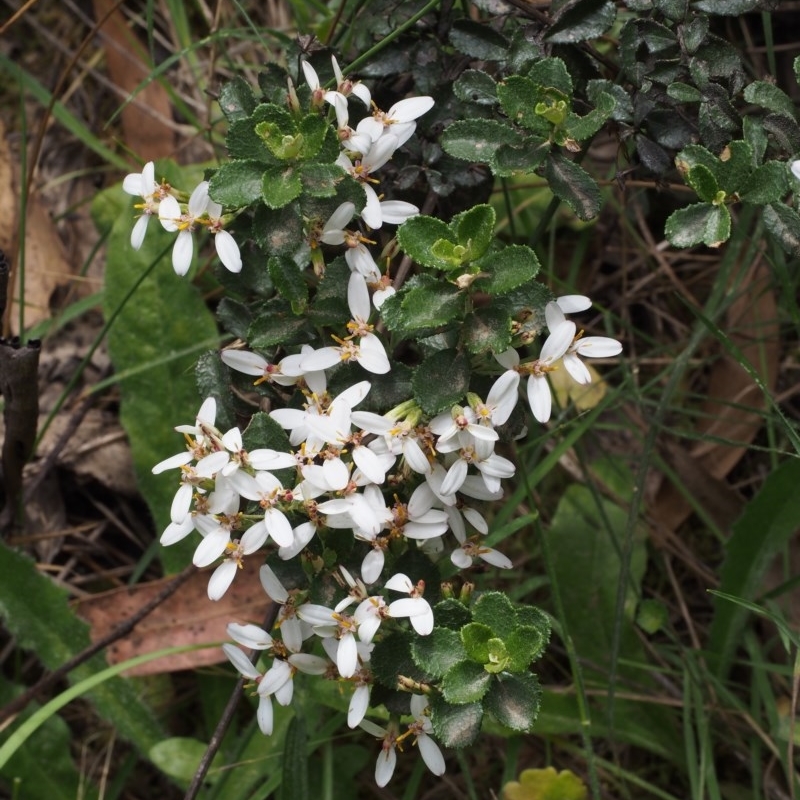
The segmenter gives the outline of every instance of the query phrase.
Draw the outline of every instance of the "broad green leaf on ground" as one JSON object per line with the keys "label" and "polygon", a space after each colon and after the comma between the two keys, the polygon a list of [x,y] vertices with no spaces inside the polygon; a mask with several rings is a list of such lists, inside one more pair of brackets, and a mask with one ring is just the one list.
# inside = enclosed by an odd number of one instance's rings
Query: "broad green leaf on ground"
{"label": "broad green leaf on ground", "polygon": [[[20,747],[0,772],[0,792],[5,791],[4,796],[14,796],[28,800],[74,800],[79,796],[90,800],[98,795],[94,786],[87,786],[86,776],[80,774],[71,754],[71,732],[60,716],[54,715],[31,736],[24,746]],[[23,687],[15,686],[0,677],[0,706],[7,704],[24,691]],[[39,706],[31,703],[16,720],[26,720]]]}
{"label": "broad green leaf on ground", "polygon": [[[797,522],[800,517],[800,494],[797,490],[800,480],[800,460],[790,459],[777,468],[766,480],[758,494],[750,502],[739,520],[734,524],[732,535],[727,544],[725,560],[721,572],[720,591],[748,601],[754,599],[762,587],[762,578],[771,561],[781,550],[797,529]],[[716,673],[723,679],[728,673],[748,615],[747,610],[724,599],[715,598],[715,611],[709,635],[709,649]]]}
{"label": "broad green leaf on ground", "polygon": [[[139,488],[149,507],[159,534],[169,523],[170,506],[178,485],[178,475],[152,475],[151,468],[160,461],[184,448],[183,440],[173,429],[176,424],[192,424],[202,401],[197,392],[193,370],[198,355],[217,344],[217,325],[201,296],[188,279],[176,275],[170,263],[170,246],[175,237],[162,230],[157,220],[151,220],[142,249],[132,250],[129,239],[135,215],[131,198],[116,185],[98,195],[92,207],[94,220],[100,230],[108,233],[104,313],[107,320],[117,314],[109,333],[108,343],[111,360],[120,379],[121,404],[120,419],[129,437]],[[187,540],[186,545],[161,550],[162,558],[169,571],[180,570],[188,561],[191,543]],[[194,186],[199,174],[179,171],[169,164],[158,164],[157,174],[165,175],[173,186]]]}
{"label": "broad green leaf on ground", "polygon": [[[207,743],[190,737],[170,737],[163,740],[153,747],[150,752],[150,757],[153,763],[167,775],[174,779],[184,788],[188,787],[189,783],[196,772],[199,764],[208,747]],[[219,752],[213,761],[207,780],[210,785],[216,778],[214,770],[223,766],[223,760]]]}
{"label": "broad green leaf on ground", "polygon": [[[0,545],[0,611],[6,627],[16,638],[19,647],[32,651],[46,668],[54,670],[91,644],[88,625],[77,617],[69,607],[67,593],[37,571],[34,562],[4,545]],[[103,718],[111,723],[122,737],[130,741],[144,754],[164,736],[150,709],[143,700],[135,684],[123,678],[112,678],[99,685],[87,695]],[[96,674],[108,666],[101,653],[70,672],[69,681],[76,682]]]}

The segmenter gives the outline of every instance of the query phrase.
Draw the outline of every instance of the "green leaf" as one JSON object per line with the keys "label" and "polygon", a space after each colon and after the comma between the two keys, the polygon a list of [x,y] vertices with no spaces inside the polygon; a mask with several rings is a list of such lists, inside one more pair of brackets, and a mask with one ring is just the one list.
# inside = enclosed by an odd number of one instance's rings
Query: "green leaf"
{"label": "green leaf", "polygon": [[795,256],[800,256],[800,215],[793,209],[783,203],[775,203],[763,208],[763,217],[764,223],[769,232],[775,237],[784,251]]}
{"label": "green leaf", "polygon": [[774,161],[770,161],[757,168],[749,177],[740,192],[740,197],[743,202],[765,205],[779,201],[789,190],[789,185],[785,165]]}
{"label": "green leaf", "polygon": [[545,162],[545,175],[551,190],[557,197],[565,202],[581,220],[585,221],[593,218],[599,213],[601,198],[597,185],[591,177],[578,165],[558,153],[550,153]]}
{"label": "green leaf", "polygon": [[[434,246],[439,242],[449,241],[455,246],[457,242],[453,233],[448,225],[436,218],[422,215],[410,218],[398,228],[397,235],[398,242],[402,250],[416,262],[421,265],[447,271],[453,268],[453,262],[437,254],[434,250]],[[442,253],[442,245],[438,245],[438,252]]]}
{"label": "green leaf", "polygon": [[[742,515],[733,525],[732,534],[727,543],[725,558],[721,571],[720,591],[748,601],[755,599],[763,587],[763,577],[772,560],[786,545],[797,528],[797,521],[800,517],[800,493],[796,490],[800,482],[800,459],[788,459],[767,477],[757,495],[749,502]],[[723,680],[728,673],[748,615],[746,610],[727,601],[714,599],[714,616],[710,627],[708,653],[713,659],[715,673]]]}
{"label": "green leaf", "polygon": [[517,627],[516,610],[505,593],[495,591],[483,592],[474,605],[472,611],[474,621],[484,624],[492,630],[494,634],[504,639],[512,633]]}
{"label": "green leaf", "polygon": [[497,149],[503,145],[523,145],[523,138],[507,124],[496,120],[472,120],[456,120],[444,130],[441,139],[442,146],[447,153],[456,158],[468,161],[491,164]]}
{"label": "green leaf", "polygon": [[195,368],[195,379],[199,397],[214,397],[216,401],[216,413],[215,424],[219,429],[224,431],[229,429],[235,425],[235,414],[233,398],[230,388],[229,368],[222,361],[218,350],[215,349],[202,354],[197,361]]}
{"label": "green leaf", "polygon": [[295,203],[279,209],[271,209],[263,205],[256,208],[251,233],[256,242],[271,256],[287,255],[302,263],[308,263],[307,255],[310,250],[304,229],[302,217]]}
{"label": "green leaf", "polygon": [[411,654],[411,643],[413,636],[408,631],[398,630],[376,643],[370,658],[370,667],[376,682],[385,687],[394,690],[396,687],[398,675],[402,675],[418,681],[432,680],[426,670],[417,666],[414,661]]}
{"label": "green leaf", "polygon": [[276,210],[289,204],[300,195],[303,189],[300,173],[293,166],[281,166],[269,167],[263,172],[261,190],[262,198],[268,207]]}
{"label": "green leaf", "polygon": [[252,416],[248,425],[242,435],[243,445],[246,450],[250,451],[258,449],[271,449],[281,452],[289,452],[293,449],[286,433],[282,427],[265,412],[257,412]]}
{"label": "green leaf", "polygon": [[219,101],[220,108],[229,123],[249,117],[253,112],[256,106],[256,101],[250,85],[241,76],[237,76],[225,83],[220,90]]}
{"label": "green leaf", "polygon": [[700,199],[708,203],[714,203],[717,199],[719,188],[716,178],[709,168],[701,164],[691,168],[686,175],[686,181],[694,190]]}
{"label": "green leaf", "polygon": [[494,174],[500,177],[506,177],[534,172],[552,149],[552,145],[549,139],[530,137],[524,146],[519,147],[507,145],[502,145],[496,149],[491,167]]}
{"label": "green leaf", "polygon": [[533,675],[528,673],[512,675],[505,673],[497,675],[484,699],[484,708],[502,725],[517,732],[528,732],[532,730],[540,709],[542,692],[538,679]]}
{"label": "green leaf", "polygon": [[688,22],[679,29],[683,46],[687,53],[694,54],[705,40],[709,29],[709,18],[705,15],[698,15]]}
{"label": "green leaf", "polygon": [[[67,593],[38,571],[32,560],[0,543],[0,615],[19,648],[32,651],[47,669],[54,670],[91,645],[88,624],[77,618],[69,606]],[[112,725],[119,735],[131,743],[144,755],[165,736],[150,708],[142,699],[140,688],[135,682],[115,676],[96,686],[87,695],[101,716]],[[75,684],[101,672],[108,666],[102,652],[69,672],[69,682]]]}
{"label": "green leaf", "polygon": [[466,260],[473,261],[481,257],[486,251],[493,240],[496,217],[493,206],[484,204],[476,206],[455,216],[450,225],[455,231],[459,244],[465,247],[468,254]]}
{"label": "green leaf", "polygon": [[286,256],[274,256],[268,260],[268,270],[278,292],[282,298],[290,302],[294,313],[299,315],[304,313],[308,300],[308,286],[303,272],[298,266],[293,259]]}
{"label": "green leaf", "polygon": [[307,161],[315,158],[320,155],[326,137],[330,129],[329,125],[325,118],[316,113],[312,113],[303,117],[298,126],[299,133],[302,138],[302,145],[299,151],[299,157]]}
{"label": "green leaf", "polygon": [[314,197],[331,197],[336,195],[337,187],[346,177],[344,170],[337,164],[302,164],[299,169],[300,178],[304,192]]}
{"label": "green leaf", "polygon": [[600,36],[608,30],[614,23],[616,16],[616,10],[615,3],[610,0],[578,0],[563,5],[563,13],[558,14],[556,21],[550,26],[545,37],[548,42],[555,43],[571,44],[580,43]]}
{"label": "green leaf", "polygon": [[667,86],[667,92],[668,96],[681,103],[690,103],[699,102],[703,99],[703,95],[696,87],[680,82],[674,82]]}
{"label": "green leaf", "polygon": [[736,16],[751,11],[756,8],[758,4],[758,0],[696,0],[693,5],[694,9],[716,15],[725,16],[723,15]]}
{"label": "green leaf", "polygon": [[613,97],[615,105],[611,113],[611,117],[616,120],[622,122],[628,122],[632,121],[633,115],[633,104],[630,95],[623,87],[608,80],[602,79],[594,79],[587,82],[587,97],[591,103],[598,106],[598,99],[601,94],[608,94]]}
{"label": "green leaf", "polygon": [[304,335],[308,322],[306,318],[297,316],[293,311],[289,303],[278,297],[263,304],[261,312],[254,319],[248,331],[247,340],[252,348],[259,350],[265,350],[278,345],[284,345],[308,341],[310,336]]}
{"label": "green leaf", "polygon": [[266,168],[263,162],[241,160],[223,164],[212,177],[209,183],[209,193],[212,199],[227,208],[238,208],[252,204],[261,198],[261,190],[264,173]]}
{"label": "green leaf", "polygon": [[449,35],[450,40],[454,47],[469,56],[483,61],[500,60],[505,59],[509,43],[504,36],[489,26],[467,19],[457,19],[450,28]]}
{"label": "green leaf", "polygon": [[705,203],[691,205],[675,211],[667,220],[665,226],[665,235],[672,245],[678,247],[690,247],[701,243],[711,247],[716,247],[727,241],[730,235],[731,218],[728,209],[723,205],[712,205]]}
{"label": "green leaf", "polygon": [[554,89],[565,97],[570,98],[573,93],[573,82],[565,63],[561,58],[549,57],[535,62],[528,72],[528,77],[536,84],[542,87]]}
{"label": "green leaf", "polygon": [[509,659],[506,665],[508,671],[514,673],[526,671],[532,662],[541,656],[549,640],[549,627],[545,632],[539,627],[527,626],[523,625],[516,629],[504,640]]}
{"label": "green leaf", "polygon": [[800,127],[795,119],[791,119],[782,114],[776,114],[772,113],[765,116],[762,123],[766,132],[772,135],[779,149],[787,152],[794,153],[800,151]]}
{"label": "green leaf", "polygon": [[601,92],[595,96],[594,102],[596,107],[582,118],[570,112],[565,127],[566,133],[571,138],[579,142],[588,139],[596,133],[613,113],[617,103],[613,96],[605,92]]}
{"label": "green leaf", "polygon": [[[193,375],[194,362],[201,352],[217,345],[218,337],[216,322],[199,292],[189,281],[176,275],[172,268],[169,255],[175,237],[152,223],[141,249],[134,251],[130,245],[131,208],[119,187],[113,187],[97,195],[91,212],[99,229],[108,233],[103,311],[107,320],[116,314],[108,339],[110,357],[120,381],[121,406],[120,419],[129,439],[139,490],[146,500],[157,529],[161,532],[170,522],[169,510],[177,487],[176,474],[152,475],[154,465],[176,452],[183,445],[173,430],[176,424],[193,422],[201,401],[197,393]],[[160,555],[168,571],[183,569],[192,544],[187,540],[184,544],[161,550]],[[163,164],[157,170],[176,186],[191,184],[188,173],[179,171],[172,165]]]}
{"label": "green leaf", "polygon": [[776,85],[763,81],[755,81],[744,88],[743,94],[746,102],[763,107],[769,111],[784,115],[792,119],[796,118],[795,105],[789,96]]}
{"label": "green leaf", "polygon": [[484,669],[481,664],[465,660],[457,664],[447,672],[442,681],[440,686],[444,699],[449,703],[458,705],[479,702],[484,696],[489,688],[493,676]]}
{"label": "green leaf", "polygon": [[471,615],[468,608],[461,602],[453,598],[448,598],[436,604],[433,609],[437,626],[443,626],[456,632],[460,631],[461,628],[471,620]]}
{"label": "green leaf", "polygon": [[484,258],[480,264],[482,272],[488,273],[489,278],[480,278],[475,282],[477,287],[492,295],[503,295],[533,280],[540,270],[540,264],[534,251],[525,245],[511,245]]}
{"label": "green leaf", "polygon": [[424,412],[432,416],[439,413],[464,400],[466,394],[469,389],[470,373],[469,359],[462,353],[452,350],[441,350],[426,358],[416,369],[412,383],[415,399]]}
{"label": "green leaf", "polygon": [[[413,287],[403,294],[398,322],[406,330],[437,328],[463,318],[465,307],[465,296],[458,288],[450,284],[425,282],[427,283]],[[386,320],[388,326],[390,321]]]}
{"label": "green leaf", "polygon": [[462,705],[449,704],[441,695],[434,695],[430,697],[431,719],[435,736],[444,747],[455,748],[462,748],[474,743],[480,732],[483,710],[479,702]]}
{"label": "green leaf", "polygon": [[433,630],[430,635],[417,637],[411,644],[411,655],[417,665],[424,669],[435,678],[439,678],[445,675],[453,666],[467,657],[458,632],[449,628],[439,627],[437,617],[437,626]]}
{"label": "green leaf", "polygon": [[478,70],[465,70],[453,84],[453,92],[460,100],[486,106],[495,105],[497,101],[497,85],[492,77],[485,72]]}
{"label": "green leaf", "polygon": [[489,640],[495,636],[494,632],[490,626],[484,623],[473,621],[462,628],[460,632],[460,636],[463,647],[468,657],[479,664],[483,665],[489,662]]}
{"label": "green leaf", "polygon": [[472,354],[476,354],[495,352],[499,353],[505,351],[511,344],[512,336],[510,315],[501,308],[493,306],[486,306],[466,315],[461,340],[465,348]]}
{"label": "green leaf", "polygon": [[[187,787],[196,772],[202,758],[208,748],[207,744],[191,737],[170,737],[156,744],[149,752],[150,759],[162,772],[175,780],[183,787]],[[212,763],[212,770],[209,775],[213,782],[214,771],[223,767],[223,757],[221,753],[217,753]]]}
{"label": "green leaf", "polygon": [[560,120],[565,120],[569,110],[568,95],[555,91],[548,95],[543,87],[530,78],[518,75],[509,77],[497,87],[497,95],[503,110],[510,119],[522,126],[540,134],[549,135],[553,121],[545,117],[541,112],[545,106],[552,114],[556,104],[561,103]]}
{"label": "green leaf", "polygon": [[688,0],[654,0],[655,7],[667,18],[674,21],[682,21],[687,16],[688,8]]}
{"label": "green leaf", "polygon": [[280,790],[281,800],[310,800],[309,785],[309,777],[308,738],[304,718],[302,714],[296,714],[289,723],[284,742],[284,750],[282,760],[282,780]]}
{"label": "green leaf", "polygon": [[277,161],[266,145],[263,139],[256,132],[256,126],[262,122],[283,119],[284,110],[270,104],[261,104],[256,107],[251,115],[245,118],[240,118],[230,123],[226,137],[226,145],[230,159],[235,160],[255,160],[267,164],[276,164]]}

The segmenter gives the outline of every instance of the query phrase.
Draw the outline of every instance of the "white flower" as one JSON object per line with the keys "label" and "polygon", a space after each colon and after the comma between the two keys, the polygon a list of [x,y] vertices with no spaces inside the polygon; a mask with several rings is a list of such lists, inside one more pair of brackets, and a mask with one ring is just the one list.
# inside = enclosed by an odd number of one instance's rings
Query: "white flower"
{"label": "white flower", "polygon": [[790,163],[790,169],[793,175],[796,179],[800,180],[800,160],[795,160]]}
{"label": "white flower", "polygon": [[160,186],[155,180],[154,164],[151,160],[145,164],[141,173],[133,173],[126,175],[123,181],[123,190],[127,193],[141,198],[142,202],[136,204],[136,208],[141,210],[141,214],[132,230],[130,242],[133,249],[138,250],[142,245],[150,217],[158,213],[160,199],[164,192]]}
{"label": "white flower", "polygon": [[412,695],[410,703],[411,711],[414,721],[409,727],[409,733],[415,735],[418,748],[423,760],[430,771],[437,776],[444,774],[446,768],[443,756],[437,744],[430,736],[433,730],[429,714],[429,707],[428,698],[424,695]]}
{"label": "white flower", "polygon": [[375,772],[375,780],[378,787],[385,787],[392,777],[396,764],[396,753],[397,731],[391,723],[387,729],[382,728],[369,720],[363,719],[358,726],[367,732],[381,740],[381,752],[378,757]]}
{"label": "white flower", "polygon": [[380,202],[377,194],[371,185],[373,181],[372,174],[389,161],[399,144],[398,138],[390,133],[374,142],[367,153],[354,163],[342,152],[336,162],[362,184],[366,195],[366,203],[361,213],[361,217],[368,226],[374,229],[381,228],[383,220]]}
{"label": "white flower", "polygon": [[368,88],[359,81],[353,81],[345,78],[334,55],[331,58],[333,70],[337,81],[337,91],[343,95],[348,96],[352,94],[359,98],[369,110],[371,103],[371,94]]}
{"label": "white flower", "polygon": [[376,109],[372,117],[368,117],[361,121],[357,127],[358,133],[365,133],[371,137],[374,143],[384,136],[387,130],[391,130],[391,135],[397,136],[399,146],[409,139],[415,129],[416,125],[414,121],[432,108],[434,104],[433,98],[428,96],[421,96],[404,99],[394,104],[387,113]]}
{"label": "white flower", "polygon": [[214,236],[215,249],[222,264],[232,273],[239,273],[242,268],[242,261],[239,248],[232,235],[222,228],[222,206],[209,198],[206,209],[209,230]]}
{"label": "white flower", "polygon": [[429,604],[423,597],[424,589],[424,581],[419,581],[416,585],[412,583],[409,577],[401,573],[397,573],[385,582],[385,588],[399,592],[406,593],[410,597],[392,601],[387,610],[390,617],[408,617],[414,630],[421,635],[429,635],[433,629],[434,619],[432,610]]}
{"label": "white flower", "polygon": [[194,190],[190,196],[186,213],[182,213],[177,199],[171,195],[163,198],[159,206],[159,218],[164,229],[170,232],[178,232],[178,236],[173,247],[172,256],[173,268],[178,275],[183,276],[188,272],[192,260],[194,247],[192,233],[196,226],[197,219],[205,213],[209,199],[208,194],[208,182],[203,181]]}

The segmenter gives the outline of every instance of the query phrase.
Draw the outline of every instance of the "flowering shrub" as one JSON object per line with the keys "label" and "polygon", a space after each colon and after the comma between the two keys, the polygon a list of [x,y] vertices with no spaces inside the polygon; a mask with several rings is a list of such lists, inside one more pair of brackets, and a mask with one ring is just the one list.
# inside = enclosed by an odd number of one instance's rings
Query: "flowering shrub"
{"label": "flowering shrub", "polygon": [[[716,82],[697,65],[718,58],[722,44],[687,11],[675,18],[673,3],[661,2],[651,20],[627,20],[619,39],[628,87],[604,78],[574,79],[565,61],[512,21],[504,32],[462,19],[449,32],[453,45],[476,63],[460,71],[447,98],[401,94],[386,112],[379,109],[368,86],[345,76],[336,60],[300,58],[291,75],[272,65],[256,91],[239,77],[223,87],[218,101],[227,121],[227,160],[190,192],[160,180],[152,163],[124,179],[124,191],[141,199],[130,245],[141,247],[152,215],[175,237],[171,264],[183,276],[192,266],[195,233],[208,230],[224,268],[218,317],[231,339],[221,353],[203,357],[201,381],[208,393],[194,421],[176,428],[185,436],[186,450],[158,464],[152,471],[180,470],[164,546],[194,536],[196,567],[215,565],[207,587],[212,601],[224,596],[246,558],[259,558],[262,589],[274,604],[276,624],[265,629],[248,620],[231,622],[225,653],[238,672],[256,684],[258,725],[266,735],[273,731],[273,703],[290,704],[298,671],[350,686],[347,726],[361,727],[381,741],[375,777],[381,787],[391,779],[398,749],[413,740],[431,772],[443,774],[443,747],[462,747],[476,740],[486,714],[513,731],[531,731],[539,708],[540,687],[530,668],[548,644],[549,618],[531,606],[516,606],[500,591],[475,592],[468,573],[479,561],[504,570],[510,558],[484,542],[491,529],[491,510],[517,469],[502,444],[524,436],[528,425],[546,424],[553,415],[549,373],[560,367],[579,385],[592,381],[582,358],[617,357],[623,346],[613,338],[583,335],[573,317],[592,305],[583,295],[554,296],[537,278],[541,266],[533,248],[497,239],[493,206],[472,200],[490,176],[542,175],[553,193],[583,221],[597,216],[603,199],[595,181],[574,157],[604,125],[614,125],[641,168],[661,177],[674,163],[702,202],[674,212],[665,229],[674,245],[718,245],[730,235],[730,205],[740,202],[765,205],[765,224],[791,250],[800,217],[781,199],[788,189],[788,172],[780,140],[762,138],[754,111],[740,130],[721,132],[720,92],[740,93],[735,65]],[[594,4],[553,25],[550,43],[573,41],[571,24],[585,38],[602,34],[614,21],[613,4]],[[650,96],[699,103],[697,130],[668,129]],[[778,131],[787,104],[764,86],[751,84],[743,94]],[[240,395],[259,405],[243,432],[232,422],[245,410]],[[423,211],[452,194],[452,213],[437,216]],[[265,651],[271,662],[252,661],[244,650]],[[380,725],[368,718],[382,705],[386,709]],[[416,127],[431,118],[422,141]]]}

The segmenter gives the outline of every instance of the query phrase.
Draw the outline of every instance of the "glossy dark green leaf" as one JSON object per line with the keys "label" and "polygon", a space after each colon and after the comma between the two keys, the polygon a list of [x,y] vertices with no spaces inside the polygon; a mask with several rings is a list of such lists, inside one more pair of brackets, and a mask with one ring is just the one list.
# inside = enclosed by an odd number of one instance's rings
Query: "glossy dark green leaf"
{"label": "glossy dark green leaf", "polygon": [[[439,627],[437,618],[437,626],[433,630],[430,635],[417,637],[411,644],[411,655],[417,665],[424,669],[435,678],[439,678],[443,676],[458,663],[467,657],[458,632],[444,627]],[[436,611],[433,616],[436,620]]]}
{"label": "glossy dark green leaf", "polygon": [[785,164],[774,161],[770,161],[757,168],[747,179],[740,191],[740,198],[745,202],[763,205],[777,202],[786,195],[789,189]]}
{"label": "glossy dark green leaf", "polygon": [[551,153],[545,161],[545,176],[552,192],[569,206],[580,219],[585,221],[593,218],[599,213],[601,198],[597,185],[588,173],[577,164],[569,160],[559,153]]}
{"label": "glossy dark green leaf", "polygon": [[397,320],[397,326],[408,331],[432,328],[437,328],[461,319],[465,311],[465,296],[457,287],[449,283],[435,282],[410,288],[403,296],[400,307],[401,318]]}
{"label": "glossy dark green leaf", "polygon": [[256,132],[257,125],[263,122],[272,122],[279,118],[283,119],[284,110],[271,104],[259,104],[248,118],[242,117],[230,123],[226,137],[226,144],[229,157],[234,160],[240,159],[261,161],[266,164],[274,164],[278,163],[275,158],[265,144],[264,140]]}
{"label": "glossy dark green leaf", "polygon": [[285,207],[299,196],[303,189],[299,170],[292,166],[280,165],[267,168],[262,175],[261,197],[269,208],[278,209]]}
{"label": "glossy dark green leaf", "polygon": [[492,172],[499,177],[506,177],[534,172],[544,160],[553,147],[549,139],[530,136],[523,146],[502,145],[496,149],[492,163]]}
{"label": "glossy dark green leaf", "polygon": [[763,127],[766,132],[772,135],[778,147],[784,152],[795,153],[800,151],[800,127],[794,119],[791,119],[782,114],[776,114],[772,113],[765,116],[763,120]]}
{"label": "glossy dark green leaf", "polygon": [[492,77],[484,71],[470,69],[463,72],[453,85],[453,91],[456,96],[463,101],[489,106],[497,104],[497,85]]}
{"label": "glossy dark green leaf", "polygon": [[758,6],[758,0],[696,0],[693,4],[694,9],[712,14],[719,15],[737,16],[753,10]]}
{"label": "glossy dark green leaf", "polygon": [[489,642],[495,635],[492,627],[483,622],[473,621],[462,628],[460,632],[460,637],[463,644],[463,648],[468,658],[481,665],[488,663],[489,659]]}
{"label": "glossy dark green leaf", "polygon": [[688,0],[653,0],[654,7],[658,9],[664,16],[673,21],[681,21],[686,17],[688,9]]}
{"label": "glossy dark green leaf", "polygon": [[622,122],[628,122],[632,120],[633,114],[633,106],[631,98],[625,88],[608,80],[602,79],[592,79],[587,84],[587,96],[590,102],[597,105],[597,98],[602,94],[609,94],[614,98],[615,104],[611,114],[612,119]]}
{"label": "glossy dark green leaf", "polygon": [[719,186],[715,177],[711,170],[703,164],[698,164],[690,169],[685,177],[687,184],[691,186],[702,201],[709,203],[714,203],[719,192]]}
{"label": "glossy dark green leaf", "polygon": [[272,256],[267,263],[270,276],[280,296],[291,303],[293,311],[297,314],[302,314],[305,309],[308,299],[308,284],[302,271],[292,259],[286,256]]}
{"label": "glossy dark green leaf", "polygon": [[537,256],[532,249],[524,245],[511,245],[503,249],[491,254],[482,260],[480,265],[482,272],[488,273],[489,278],[481,278],[476,281],[476,287],[493,295],[500,295],[505,294],[533,280],[538,273],[540,266]]}
{"label": "glossy dark green leaf", "polygon": [[424,412],[430,415],[435,415],[463,401],[469,388],[470,374],[469,360],[464,354],[453,350],[442,350],[426,358],[416,369],[412,383],[415,399]]}
{"label": "glossy dark green leaf", "polygon": [[251,87],[241,76],[237,76],[225,83],[220,89],[219,104],[221,110],[229,123],[246,118],[251,115],[257,104]]}
{"label": "glossy dark green leaf", "polygon": [[462,339],[463,344],[469,352],[475,354],[499,352],[505,351],[511,344],[512,335],[510,315],[501,308],[493,306],[479,308],[465,317]]}
{"label": "glossy dark green leaf", "polygon": [[267,168],[263,162],[239,160],[241,161],[232,161],[222,165],[212,177],[209,183],[209,193],[211,198],[226,208],[233,209],[249,205],[260,199],[263,176]]}
{"label": "glossy dark green leaf", "polygon": [[746,102],[763,107],[769,111],[784,115],[792,119],[796,118],[795,104],[788,95],[775,84],[764,81],[755,81],[744,88],[744,98]]}
{"label": "glossy dark green leaf", "polygon": [[554,23],[550,26],[546,35],[547,41],[554,43],[571,44],[588,40],[603,35],[613,24],[616,17],[616,10],[615,3],[610,0],[578,0],[563,6],[564,10],[558,14]]}
{"label": "glossy dark green leaf", "polygon": [[763,218],[765,226],[776,239],[784,251],[796,257],[800,255],[800,215],[792,208],[782,203],[775,203],[764,208],[763,213]]}
{"label": "glossy dark green leaf", "polygon": [[662,175],[672,168],[672,160],[669,155],[663,147],[642,134],[637,134],[635,138],[636,148],[637,153],[641,162],[644,167],[655,174]]}
{"label": "glossy dark green leaf", "polygon": [[689,247],[700,244],[704,244],[710,247],[716,247],[729,239],[731,221],[730,214],[727,208],[723,205],[718,206],[705,203],[691,205],[677,210],[667,219],[665,226],[665,235],[672,245],[678,247]]}
{"label": "glossy dark green leaf", "polygon": [[684,49],[690,54],[695,53],[704,41],[708,33],[709,27],[709,18],[704,15],[697,15],[696,17],[679,28],[679,33]]}
{"label": "glossy dark green leaf", "polygon": [[532,730],[540,709],[542,696],[541,688],[538,680],[533,674],[503,674],[497,675],[484,699],[484,709],[502,725],[517,732],[527,732]]}
{"label": "glossy dark green leaf", "polygon": [[482,665],[470,660],[464,660],[453,666],[442,679],[441,686],[442,695],[447,702],[458,705],[479,702],[484,697],[492,681],[492,675],[484,669]]}
{"label": "glossy dark green leaf", "polygon": [[567,98],[571,98],[573,91],[573,84],[572,79],[565,63],[561,58],[549,57],[534,62],[528,71],[527,76],[533,83],[544,88],[555,89]]}
{"label": "glossy dark green leaf", "polygon": [[[509,77],[497,87],[497,95],[502,108],[506,115],[514,122],[534,132],[546,135],[551,128],[551,123],[543,116],[536,112],[540,102],[551,102],[545,98],[543,87],[532,79],[522,76],[517,75]],[[565,95],[557,99],[553,96],[552,100],[563,104],[562,118],[566,118],[568,110],[568,97]]]}
{"label": "glossy dark green leaf", "polygon": [[335,164],[322,164],[312,163],[299,166],[299,174],[304,193],[314,197],[332,197],[336,195],[338,185],[345,179],[346,174],[340,166]]}
{"label": "glossy dark green leaf", "polygon": [[370,658],[370,667],[376,682],[390,689],[395,689],[398,673],[414,680],[431,680],[432,676],[424,669],[416,665],[411,654],[411,642],[414,637],[409,631],[398,630],[376,643]]}
{"label": "glossy dark green leaf", "polygon": [[463,705],[450,704],[440,695],[434,695],[430,698],[431,720],[435,737],[444,747],[459,748],[465,747],[475,742],[480,732],[483,713],[481,703],[474,703]]}
{"label": "glossy dark green leaf", "polygon": [[472,611],[474,620],[487,626],[500,638],[506,638],[517,626],[516,610],[508,597],[504,593],[496,591],[490,591],[482,593],[474,605]]}
{"label": "glossy dark green leaf", "polygon": [[214,397],[216,401],[216,413],[215,424],[219,429],[224,431],[234,427],[236,420],[233,399],[230,389],[229,369],[221,360],[219,351],[214,350],[205,353],[200,356],[195,366],[195,378],[199,396],[203,398]]}
{"label": "glossy dark green leaf", "polygon": [[463,603],[456,599],[452,598],[448,598],[436,604],[433,609],[435,621],[437,626],[442,626],[457,632],[466,624],[470,621],[471,617],[469,610]]}
{"label": "glossy dark green leaf", "polygon": [[433,248],[437,241],[450,241],[454,246],[458,243],[455,235],[447,224],[433,217],[422,215],[409,219],[398,228],[397,235],[398,243],[402,250],[416,262],[423,266],[444,270],[449,270],[453,268],[453,262],[436,255]]}
{"label": "glossy dark green leaf", "polygon": [[508,40],[501,34],[487,25],[468,19],[457,19],[449,30],[449,38],[454,47],[469,56],[484,61],[501,60],[505,58],[508,47]]}
{"label": "glossy dark green leaf", "polygon": [[538,627],[522,625],[516,629],[504,640],[509,658],[505,668],[510,672],[524,672],[534,660],[541,656],[549,640],[549,629],[544,630]]}
{"label": "glossy dark green leaf", "polygon": [[261,313],[256,316],[249,328],[247,340],[252,347],[257,350],[268,349],[277,345],[283,345],[309,341],[311,332],[307,330],[308,322],[305,317],[298,317],[292,310],[290,305],[287,301],[276,298],[263,304]]}
{"label": "glossy dark green leaf", "polygon": [[451,222],[450,226],[455,232],[458,243],[466,248],[468,253],[468,261],[472,261],[481,257],[487,250],[493,239],[496,219],[494,208],[488,204],[475,205],[470,209],[457,215]]}
{"label": "glossy dark green leaf", "polygon": [[612,114],[616,105],[616,101],[613,96],[604,92],[599,92],[595,98],[595,108],[584,116],[579,116],[571,112],[565,126],[566,133],[569,137],[579,142],[586,140],[595,134]]}
{"label": "glossy dark green leaf", "polygon": [[702,93],[695,87],[681,82],[675,82],[667,86],[667,93],[671,98],[676,100],[681,103],[687,103],[700,102],[703,97]]}
{"label": "glossy dark green leaf", "polygon": [[474,120],[458,120],[449,125],[442,134],[441,142],[443,149],[453,157],[472,162],[491,164],[495,153],[501,145],[521,145],[524,139],[508,124],[495,120]]}

